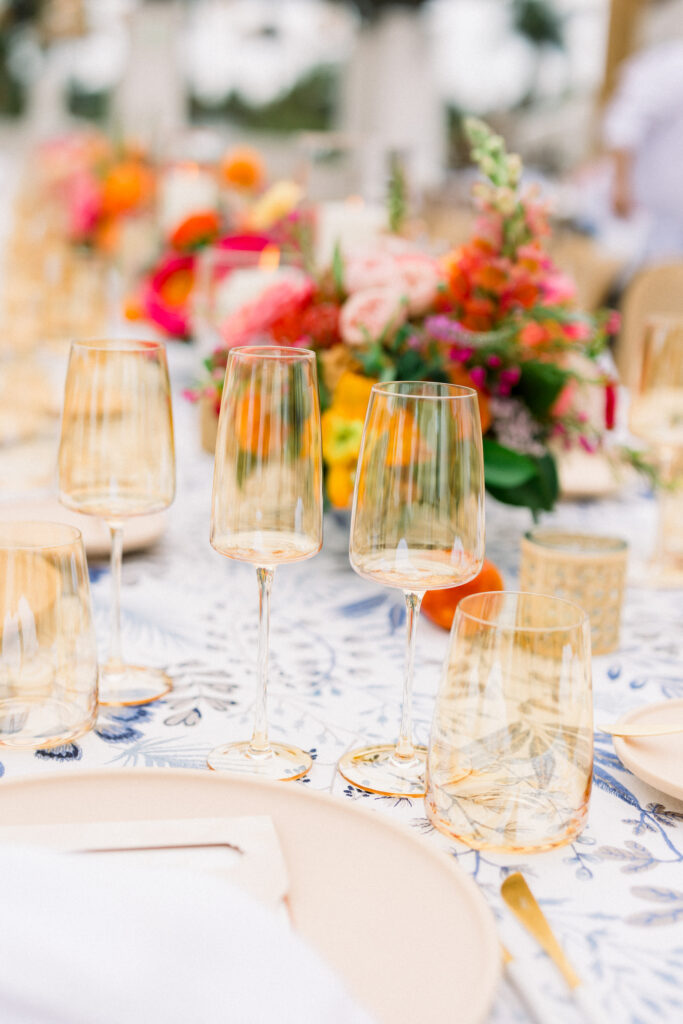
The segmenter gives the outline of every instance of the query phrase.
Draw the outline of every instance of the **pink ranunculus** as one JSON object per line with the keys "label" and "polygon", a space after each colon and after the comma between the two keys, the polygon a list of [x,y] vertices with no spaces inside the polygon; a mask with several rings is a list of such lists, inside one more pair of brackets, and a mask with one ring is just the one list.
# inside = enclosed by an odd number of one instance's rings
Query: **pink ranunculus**
{"label": "pink ranunculus", "polygon": [[70,237],[74,240],[79,241],[87,238],[94,229],[102,209],[101,191],[94,176],[86,171],[73,175],[68,188],[68,228]]}
{"label": "pink ranunculus", "polygon": [[406,296],[409,316],[419,316],[428,312],[433,305],[439,287],[443,279],[437,263],[428,255],[420,253],[406,253],[397,256],[395,264],[403,291]]}
{"label": "pink ranunculus", "polygon": [[261,234],[233,234],[222,237],[216,244],[216,248],[224,250],[243,252],[260,252],[268,246],[273,244],[269,236]]}
{"label": "pink ranunculus", "polygon": [[[142,306],[147,317],[170,335],[176,337],[187,337],[190,332],[190,318],[189,297],[195,265],[195,257],[191,255],[173,255],[165,258],[145,283],[142,295]],[[177,296],[173,296],[173,278],[177,274],[181,281]]]}
{"label": "pink ranunculus", "polygon": [[352,346],[374,341],[386,334],[392,334],[407,320],[407,306],[400,288],[383,286],[364,289],[350,296],[342,307],[340,317],[340,331],[343,341]]}
{"label": "pink ranunculus", "polygon": [[569,413],[574,403],[577,390],[577,381],[571,380],[561,391],[550,410],[551,416],[557,419],[562,419]]}

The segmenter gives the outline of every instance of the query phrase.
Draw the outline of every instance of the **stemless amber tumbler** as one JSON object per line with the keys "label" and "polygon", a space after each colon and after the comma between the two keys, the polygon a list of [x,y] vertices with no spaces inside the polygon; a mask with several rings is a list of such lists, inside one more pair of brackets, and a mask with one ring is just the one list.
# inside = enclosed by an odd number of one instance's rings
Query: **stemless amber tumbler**
{"label": "stemless amber tumbler", "polygon": [[216,550],[230,558],[250,563],[255,566],[259,590],[258,680],[252,740],[229,743],[211,752],[208,761],[210,768],[278,780],[293,780],[305,774],[312,764],[310,755],[289,744],[269,742],[266,709],[270,596],[275,566],[311,558],[322,546],[322,465],[320,419],[315,355],[311,350],[273,346],[248,346],[235,348],[229,353],[219,421],[215,460],[210,543]]}
{"label": "stemless amber tumbler", "polygon": [[168,675],[157,669],[126,664],[122,657],[120,627],[120,579],[124,520],[129,517],[159,512],[171,504],[175,491],[175,458],[169,377],[164,343],[155,341],[136,341],[119,339],[72,342],[67,372],[59,456],[59,485],[61,502],[75,511],[104,518],[112,533],[111,568],[113,592],[109,657],[100,670],[100,703],[115,705],[145,703],[163,696],[172,687]]}
{"label": "stemless amber tumbler", "polygon": [[585,825],[591,785],[593,747],[590,628],[587,614],[578,605],[550,596],[524,593],[487,592],[463,598],[456,612],[449,649],[435,708],[429,750],[426,810],[437,829],[476,848],[512,852],[537,852],[570,842]]}
{"label": "stemless amber tumbler", "polygon": [[89,729],[94,722],[97,709],[97,656],[85,552],[79,531],[67,525],[47,522],[0,523],[0,745],[18,748],[32,748],[52,746],[71,740]]}
{"label": "stemless amber tumbler", "polygon": [[366,417],[356,477],[350,541],[350,562],[356,572],[369,580],[404,591],[407,615],[407,638],[402,717],[398,743],[378,743],[350,751],[339,761],[339,773],[354,785],[368,791],[392,795],[424,796],[426,749],[412,743],[411,699],[416,631],[420,605],[425,592],[462,585],[476,576],[482,567],[484,552],[484,477],[481,430],[476,392],[469,388],[434,382],[392,382],[373,386]]}

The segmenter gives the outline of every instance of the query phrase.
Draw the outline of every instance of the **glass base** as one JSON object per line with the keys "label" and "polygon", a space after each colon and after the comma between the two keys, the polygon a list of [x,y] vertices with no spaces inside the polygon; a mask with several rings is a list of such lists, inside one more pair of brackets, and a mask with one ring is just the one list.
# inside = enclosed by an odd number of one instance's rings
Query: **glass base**
{"label": "glass base", "polygon": [[577,813],[567,828],[559,833],[544,835],[540,834],[529,841],[506,841],[504,835],[497,833],[492,829],[485,833],[481,831],[477,833],[462,831],[444,815],[439,812],[428,796],[425,802],[425,808],[428,818],[437,830],[451,839],[457,840],[472,849],[500,854],[525,855],[546,852],[572,843],[582,831],[587,822],[588,809],[587,805]]}
{"label": "glass base", "polygon": [[345,779],[357,788],[368,792],[391,796],[423,797],[426,791],[425,772],[427,752],[426,748],[416,747],[412,758],[404,759],[397,756],[395,745],[387,744],[365,747],[350,751],[341,758],[338,764],[338,770]]}
{"label": "glass base", "polygon": [[253,752],[250,740],[228,744],[214,749],[208,754],[207,763],[212,770],[256,777],[273,781],[291,781],[301,778],[310,770],[313,761],[310,755],[296,747],[282,744],[271,744],[266,752]]}
{"label": "glass base", "polygon": [[99,683],[99,704],[107,706],[125,706],[150,703],[163,697],[172,689],[172,680],[166,673],[157,669],[130,665],[123,663],[116,665],[107,662],[100,670]]}
{"label": "glass base", "polygon": [[12,698],[0,700],[0,747],[31,750],[50,748],[72,742],[92,728],[96,717],[96,705],[92,696],[85,707],[57,699],[56,698]]}

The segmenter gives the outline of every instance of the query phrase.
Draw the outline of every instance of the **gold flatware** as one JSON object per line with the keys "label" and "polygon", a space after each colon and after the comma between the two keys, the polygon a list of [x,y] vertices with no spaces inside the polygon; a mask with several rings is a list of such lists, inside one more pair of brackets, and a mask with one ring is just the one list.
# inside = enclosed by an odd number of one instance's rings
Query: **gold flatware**
{"label": "gold flatware", "polygon": [[679,733],[683,733],[683,723],[679,721],[669,722],[650,726],[637,724],[633,725],[615,723],[611,725],[596,726],[598,731],[604,733],[614,736],[626,738],[653,737],[671,735]]}
{"label": "gold flatware", "polygon": [[501,893],[505,902],[522,924],[535,939],[561,972],[587,1024],[604,1024],[604,1015],[594,1003],[593,998],[572,967],[522,874],[518,872],[507,877],[502,884]]}
{"label": "gold flatware", "polygon": [[527,969],[526,965],[515,959],[506,947],[501,942],[501,950],[504,968],[510,982],[524,1004],[532,1020],[537,1024],[555,1024],[556,1015],[553,1008],[547,1005],[539,992],[532,972]]}

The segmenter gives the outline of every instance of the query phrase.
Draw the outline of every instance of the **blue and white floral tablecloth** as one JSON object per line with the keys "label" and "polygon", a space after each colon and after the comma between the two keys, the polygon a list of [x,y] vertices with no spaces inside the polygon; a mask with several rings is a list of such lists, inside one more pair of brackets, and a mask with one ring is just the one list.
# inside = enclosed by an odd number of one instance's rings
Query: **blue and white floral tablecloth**
{"label": "blue and white floral tablecloth", "polygon": [[[621,765],[608,738],[596,733],[594,784],[588,827],[573,845],[530,858],[502,857],[474,852],[435,833],[426,819],[421,800],[378,797],[356,791],[335,774],[335,762],[346,749],[362,741],[390,739],[397,733],[404,643],[404,612],[401,594],[372,586],[350,571],[345,528],[329,520],[323,552],[311,561],[277,570],[273,595],[269,718],[273,738],[287,738],[311,750],[315,766],[300,784],[345,796],[399,820],[456,859],[477,881],[497,916],[502,939],[520,958],[534,959],[538,984],[555,1009],[557,1024],[579,1021],[561,980],[502,905],[498,889],[507,870],[524,870],[575,966],[603,1002],[605,1022],[637,1024],[683,1021],[683,806],[640,782]],[[93,733],[66,747],[35,753],[2,752],[0,772],[5,780],[46,772],[64,774],[96,767],[204,767],[206,754],[216,743],[250,735],[255,676],[257,596],[254,570],[218,556],[208,543],[212,459],[199,451],[196,411],[175,399],[179,495],[168,516],[168,530],[153,551],[124,559],[123,626],[126,657],[165,667],[174,679],[174,690],[164,701],[141,707],[104,710]],[[628,589],[620,651],[593,660],[597,720],[612,720],[628,709],[669,697],[683,697],[683,594]],[[627,537],[635,554],[644,555],[654,532],[654,502],[636,493],[626,498],[560,506],[552,519]],[[447,636],[425,620],[420,624],[414,706],[417,739],[425,744]],[[487,553],[502,569],[509,587],[515,582],[520,536],[530,521],[527,512],[489,504],[487,511]],[[105,565],[91,566],[97,631],[104,648],[108,632],[109,574]],[[515,994],[504,983],[490,1019],[497,1024],[527,1020]],[[187,364],[178,359],[177,386],[187,377]]]}

